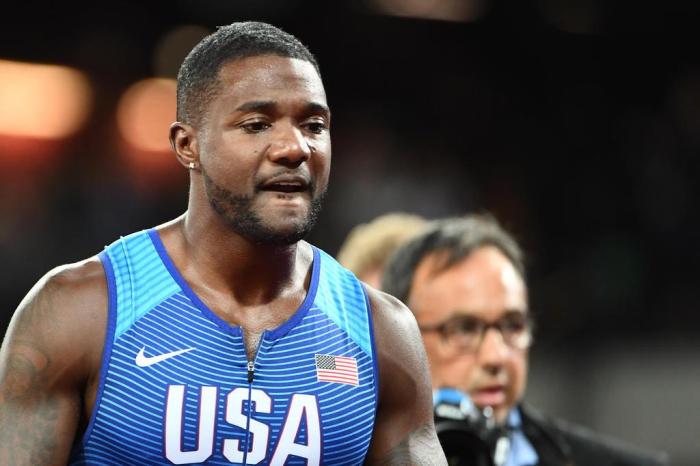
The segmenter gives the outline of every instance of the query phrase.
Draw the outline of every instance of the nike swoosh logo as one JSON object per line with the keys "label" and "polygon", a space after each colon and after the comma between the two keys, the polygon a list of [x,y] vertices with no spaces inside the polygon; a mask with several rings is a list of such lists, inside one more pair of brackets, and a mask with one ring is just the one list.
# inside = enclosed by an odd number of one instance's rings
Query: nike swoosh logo
{"label": "nike swoosh logo", "polygon": [[135,357],[135,362],[137,366],[142,367],[147,367],[164,361],[171,358],[188,352],[196,348],[188,348],[174,351],[150,357],[145,356],[145,351],[146,347],[144,346]]}

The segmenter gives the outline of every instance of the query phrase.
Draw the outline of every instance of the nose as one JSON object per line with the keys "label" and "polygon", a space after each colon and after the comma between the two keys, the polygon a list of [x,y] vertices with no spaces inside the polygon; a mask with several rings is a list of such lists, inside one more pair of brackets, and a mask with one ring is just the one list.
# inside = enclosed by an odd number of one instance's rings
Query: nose
{"label": "nose", "polygon": [[282,124],[277,127],[278,130],[268,150],[268,157],[271,161],[295,168],[310,158],[312,152],[312,148],[307,141],[301,129],[292,124]]}
{"label": "nose", "polygon": [[488,328],[485,332],[478,351],[478,360],[482,367],[491,372],[498,372],[505,363],[508,356],[509,348],[506,344],[500,331],[495,328]]}

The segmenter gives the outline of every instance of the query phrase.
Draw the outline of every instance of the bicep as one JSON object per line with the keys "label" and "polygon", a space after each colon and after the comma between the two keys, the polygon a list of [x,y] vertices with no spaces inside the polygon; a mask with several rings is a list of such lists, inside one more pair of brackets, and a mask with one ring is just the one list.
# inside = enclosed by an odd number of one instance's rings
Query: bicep
{"label": "bicep", "polygon": [[372,442],[367,460],[367,464],[412,464],[439,465],[446,464],[434,427],[432,404],[432,392],[426,354],[415,320],[408,310],[397,302],[374,298],[372,302],[380,373],[380,397]]}
{"label": "bicep", "polygon": [[56,293],[45,283],[40,283],[20,305],[11,322],[0,351],[0,464],[25,465],[50,464],[66,464],[80,418],[81,400],[75,369],[70,348],[70,335],[65,334],[65,325],[53,321],[55,301],[51,297]]}
{"label": "bicep", "polygon": [[76,431],[80,410],[80,400],[76,393],[59,390],[45,384],[46,376],[52,363],[50,356],[29,341],[14,341],[3,348],[0,364],[0,464],[24,465],[49,464],[65,464]]}

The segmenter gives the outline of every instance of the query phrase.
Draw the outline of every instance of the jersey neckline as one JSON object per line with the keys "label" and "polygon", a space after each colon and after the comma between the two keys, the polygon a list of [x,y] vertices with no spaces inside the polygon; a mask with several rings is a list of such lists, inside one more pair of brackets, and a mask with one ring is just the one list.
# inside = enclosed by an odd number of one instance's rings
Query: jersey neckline
{"label": "jersey neckline", "polygon": [[[166,249],[158,232],[155,228],[150,228],[147,232],[160,258],[172,277],[177,283],[182,291],[203,314],[226,332],[242,336],[242,326],[232,325],[220,317],[205,304],[188,284],[175,265]],[[303,301],[294,313],[285,321],[275,328],[266,330],[262,333],[261,339],[278,339],[287,334],[308,312],[314,302],[319,282],[320,268],[320,257],[319,250],[311,244],[313,254],[311,276],[309,288]]]}

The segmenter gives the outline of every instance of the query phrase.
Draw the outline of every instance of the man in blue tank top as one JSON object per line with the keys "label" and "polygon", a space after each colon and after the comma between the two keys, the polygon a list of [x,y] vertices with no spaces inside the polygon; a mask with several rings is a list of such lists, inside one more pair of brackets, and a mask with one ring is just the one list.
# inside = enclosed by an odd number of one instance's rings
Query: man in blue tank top
{"label": "man in blue tank top", "polygon": [[121,238],[95,257],[51,271],[32,289],[16,311],[5,338],[0,359],[0,464],[25,465],[102,464],[118,465],[153,464],[279,465],[286,464],[446,464],[432,422],[431,389],[424,351],[414,318],[398,300],[364,285],[329,256],[302,240],[312,227],[328,183],[331,157],[330,114],[316,59],[296,38],[268,24],[251,22],[226,25],[201,41],[186,58],[178,74],[177,120],[170,128],[170,140],[179,162],[191,172],[188,210],[180,217],[155,228]]}

